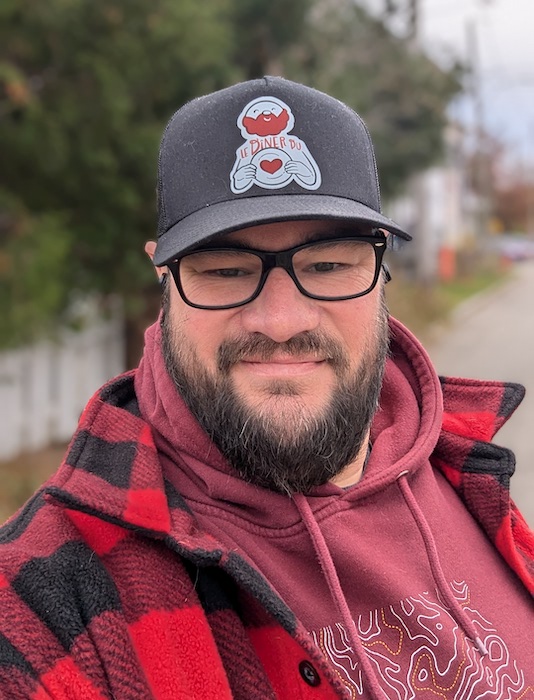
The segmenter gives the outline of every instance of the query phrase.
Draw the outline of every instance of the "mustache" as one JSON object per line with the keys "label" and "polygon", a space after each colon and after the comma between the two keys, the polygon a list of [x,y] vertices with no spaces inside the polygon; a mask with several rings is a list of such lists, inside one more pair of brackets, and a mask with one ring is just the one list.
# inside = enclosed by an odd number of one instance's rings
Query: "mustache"
{"label": "mustache", "polygon": [[256,117],[243,117],[243,125],[249,134],[264,136],[278,133],[287,127],[289,120],[289,115],[285,109],[277,116],[273,114],[268,115],[270,120],[266,121],[266,115],[260,114]]}
{"label": "mustache", "polygon": [[349,359],[339,343],[324,334],[310,331],[305,331],[281,343],[275,341],[270,338],[259,333],[241,337],[223,342],[219,348],[217,360],[219,370],[224,373],[228,372],[233,365],[252,356],[263,361],[268,361],[276,354],[282,354],[293,356],[308,354],[316,355],[330,364],[337,370],[345,370],[350,366]]}

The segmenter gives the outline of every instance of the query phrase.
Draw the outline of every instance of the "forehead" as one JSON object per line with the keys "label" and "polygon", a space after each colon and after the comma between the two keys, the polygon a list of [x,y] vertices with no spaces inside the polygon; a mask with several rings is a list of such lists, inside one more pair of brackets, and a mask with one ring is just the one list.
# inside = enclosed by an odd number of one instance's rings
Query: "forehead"
{"label": "forehead", "polygon": [[290,221],[265,224],[243,229],[213,239],[209,242],[221,245],[237,243],[245,246],[262,250],[282,250],[293,247],[311,240],[332,237],[337,235],[342,236],[354,230],[355,226],[338,220],[306,220],[302,221]]}
{"label": "forehead", "polygon": [[283,110],[285,106],[284,104],[273,99],[260,99],[247,106],[246,113],[247,116],[254,116],[261,113],[266,112],[271,112],[276,114],[280,114]]}

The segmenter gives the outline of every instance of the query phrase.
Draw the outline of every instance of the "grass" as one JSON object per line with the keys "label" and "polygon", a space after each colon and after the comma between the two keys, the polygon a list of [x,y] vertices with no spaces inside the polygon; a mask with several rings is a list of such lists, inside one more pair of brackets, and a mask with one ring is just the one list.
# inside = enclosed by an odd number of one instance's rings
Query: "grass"
{"label": "grass", "polygon": [[425,287],[402,279],[401,275],[394,274],[392,282],[387,286],[387,299],[390,312],[424,341],[429,339],[433,326],[447,320],[455,308],[465,300],[495,285],[503,282],[507,278],[508,269],[490,261],[473,272],[460,274],[457,278],[449,282],[441,282]]}
{"label": "grass", "polygon": [[0,524],[9,518],[58,467],[64,454],[66,446],[62,445],[56,445],[34,452],[25,453],[12,460],[0,462]]}
{"label": "grass", "polygon": [[467,277],[460,278],[451,283],[440,285],[440,291],[446,303],[451,310],[464,300],[502,281],[507,277],[504,271],[494,270],[489,269]]}
{"label": "grass", "polygon": [[[471,274],[462,274],[452,282],[438,284],[425,288],[403,280],[402,275],[394,271],[393,280],[387,287],[387,298],[391,313],[406,325],[424,341],[429,337],[429,330],[433,325],[446,320],[458,304],[477,293],[505,279],[506,272],[497,265],[486,264]],[[7,462],[0,462],[0,524],[6,519],[57,469],[67,446],[53,446],[37,452],[27,453]]]}

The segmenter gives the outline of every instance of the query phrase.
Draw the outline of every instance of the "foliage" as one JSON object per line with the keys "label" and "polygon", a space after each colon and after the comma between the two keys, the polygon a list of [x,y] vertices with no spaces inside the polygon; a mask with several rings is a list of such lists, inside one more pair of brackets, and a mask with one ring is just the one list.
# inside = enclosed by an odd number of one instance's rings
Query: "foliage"
{"label": "foliage", "polygon": [[443,131],[446,121],[446,108],[450,101],[460,90],[459,67],[447,72],[439,68],[427,57],[404,40],[389,33],[382,22],[369,16],[361,7],[348,0],[323,0],[308,17],[308,28],[304,35],[304,40],[286,59],[288,69],[299,79],[337,97],[355,109],[365,120],[371,133],[375,147],[382,190],[386,197],[391,196],[398,190],[410,175],[432,164],[441,154]]}
{"label": "foliage", "polygon": [[246,78],[274,72],[316,86],[355,106],[369,123],[376,143],[383,187],[388,194],[410,173],[429,162],[438,153],[446,102],[458,85],[422,56],[410,52],[405,42],[391,36],[379,21],[371,19],[350,0],[155,0],[46,0],[1,0],[0,19],[0,345],[17,344],[43,332],[65,310],[73,294],[96,291],[103,297],[117,290],[126,301],[129,319],[138,326],[144,325],[150,300],[158,297],[153,275],[142,253],[143,242],[155,236],[155,182],[157,150],[163,127],[174,110],[190,98]]}
{"label": "foliage", "polygon": [[280,59],[286,50],[300,44],[306,27],[306,19],[310,8],[317,4],[317,0],[270,0],[266,2],[261,0],[235,0],[233,18],[236,41],[234,57],[237,65],[242,68],[245,79],[252,79],[268,74],[283,74],[284,70]]}
{"label": "foliage", "polygon": [[534,181],[527,178],[524,173],[520,173],[505,184],[499,183],[495,188],[493,195],[493,212],[500,224],[501,229],[506,232],[514,232],[533,233],[534,219]]}
{"label": "foliage", "polygon": [[61,212],[47,212],[32,217],[22,207],[18,207],[0,196],[0,230],[4,229],[0,254],[0,298],[6,301],[0,314],[0,338],[5,339],[4,345],[18,345],[26,341],[29,335],[38,335],[46,331],[49,319],[58,317],[69,301],[63,279],[69,266],[70,232],[65,225]]}
{"label": "foliage", "polygon": [[142,292],[153,278],[141,255],[143,241],[153,237],[155,214],[155,180],[157,148],[165,122],[175,108],[197,94],[221,87],[234,79],[231,36],[228,4],[223,0],[199,3],[195,0],[110,0],[104,3],[87,0],[4,0],[0,8],[0,152],[2,160],[0,191],[4,196],[1,250],[4,268],[8,271],[1,284],[9,294],[3,295],[0,315],[12,317],[2,326],[2,341],[18,341],[41,330],[46,317],[55,317],[68,300],[70,290],[97,290],[104,294],[116,290],[142,301]]}

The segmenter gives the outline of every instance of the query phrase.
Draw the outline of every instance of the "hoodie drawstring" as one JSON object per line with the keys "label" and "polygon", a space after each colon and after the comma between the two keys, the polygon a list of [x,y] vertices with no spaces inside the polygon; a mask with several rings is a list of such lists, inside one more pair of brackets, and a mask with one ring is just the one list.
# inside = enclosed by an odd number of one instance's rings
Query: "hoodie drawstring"
{"label": "hoodie drawstring", "polygon": [[423,540],[432,575],[438,590],[456,620],[463,630],[467,637],[471,639],[477,647],[483,657],[488,653],[484,643],[478,635],[474,625],[458,602],[446,580],[441,566],[437,549],[430,527],[408,483],[407,472],[403,472],[397,476],[397,484],[417,526]]}
{"label": "hoodie drawstring", "polygon": [[[387,696],[382,689],[367,652],[359,637],[347,602],[342,590],[335,566],[323,535],[304,494],[294,494],[293,499],[311,539],[330,593],[345,627],[353,653],[360,666],[361,671],[366,684],[366,689],[372,700],[383,700]],[[409,485],[407,478],[408,472],[403,472],[397,476],[396,482],[423,540],[431,572],[438,591],[455,619],[467,637],[473,641],[481,655],[485,656],[488,652],[474,625],[458,602],[446,580],[441,566],[437,549],[430,527]]]}
{"label": "hoodie drawstring", "polygon": [[353,653],[360,665],[361,671],[366,683],[366,689],[372,700],[383,700],[387,697],[381,687],[370,660],[357,632],[356,627],[341,587],[333,561],[323,535],[314,517],[310,506],[304,494],[294,494],[293,499],[313,543],[321,568],[326,580],[333,600],[346,629]]}

